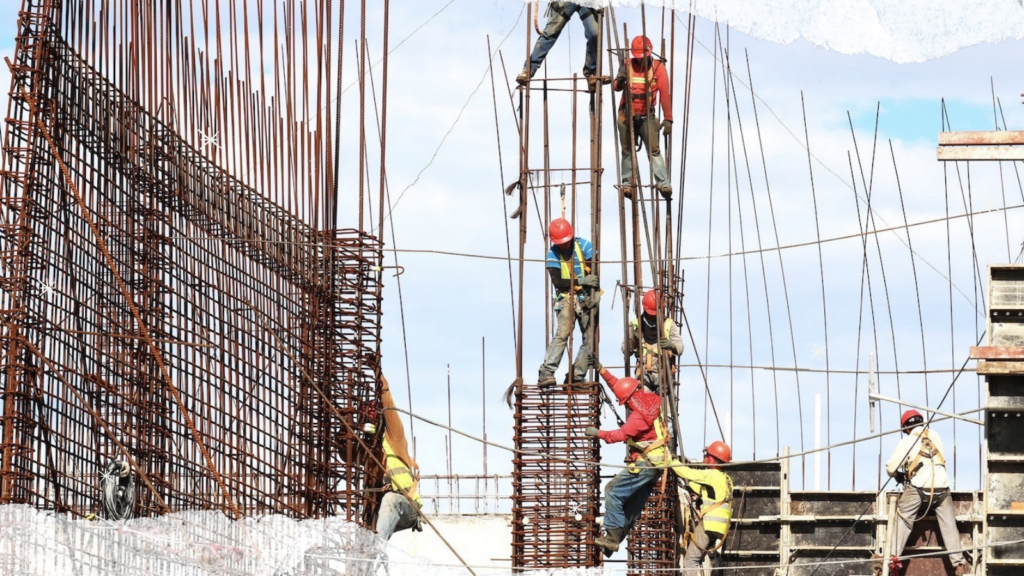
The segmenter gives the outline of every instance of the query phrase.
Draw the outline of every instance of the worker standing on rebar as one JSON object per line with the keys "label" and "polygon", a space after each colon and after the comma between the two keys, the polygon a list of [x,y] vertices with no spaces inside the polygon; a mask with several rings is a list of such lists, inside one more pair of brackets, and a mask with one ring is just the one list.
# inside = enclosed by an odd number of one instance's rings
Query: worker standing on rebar
{"label": "worker standing on rebar", "polygon": [[381,405],[384,409],[384,434],[383,447],[386,472],[386,492],[382,498],[376,524],[377,535],[385,541],[389,540],[394,532],[409,529],[416,531],[422,531],[419,509],[424,505],[418,491],[419,467],[409,453],[403,425],[397,411],[393,410],[394,404],[387,381],[382,377]]}
{"label": "worker standing on rebar", "polygon": [[[897,502],[897,522],[891,545],[890,576],[900,576],[903,566],[899,558],[902,553],[915,522],[927,514],[929,508],[933,508],[946,550],[959,550],[961,547],[945,464],[943,444],[938,434],[925,426],[923,416],[917,411],[912,409],[904,412],[901,418],[901,426],[905,436],[899,443],[886,464],[886,472],[905,487]],[[973,568],[960,551],[948,553],[956,575],[970,574]]]}
{"label": "worker standing on rebar", "polygon": [[661,416],[661,397],[642,388],[637,380],[631,377],[617,378],[601,366],[600,373],[609,386],[621,405],[625,405],[630,411],[626,421],[619,429],[611,431],[599,430],[595,427],[588,427],[584,433],[590,437],[596,437],[609,444],[623,442],[628,444],[628,467],[620,472],[605,486],[605,509],[604,524],[605,534],[595,540],[595,544],[602,549],[605,556],[611,556],[618,548],[638,518],[657,481],[665,475],[667,468],[662,467],[672,459],[667,447],[670,439],[667,426]]}
{"label": "worker standing on rebar", "polygon": [[[653,58],[653,47],[651,41],[643,36],[636,36],[631,43],[631,57],[622,61],[613,85],[614,91],[625,91],[620,102],[617,120],[621,149],[621,169],[620,188],[626,197],[631,197],[633,190],[633,147],[636,140],[640,141],[647,150],[652,169],[655,186],[665,199],[671,199],[672,188],[668,178],[665,161],[660,148],[660,133],[670,136],[672,127],[671,87],[667,71],[662,60]],[[656,112],[660,95],[664,122],[659,121]],[[626,104],[627,97],[630,101],[631,113]],[[632,124],[628,124],[631,116]]]}
{"label": "worker standing on rebar", "polygon": [[518,85],[525,85],[529,79],[533,77],[542,64],[546,56],[557,40],[561,32],[574,14],[578,14],[583,26],[587,44],[583,73],[587,79],[589,88],[592,92],[596,83],[597,63],[597,43],[600,26],[599,18],[604,9],[582,6],[574,2],[555,0],[549,3],[547,13],[547,23],[544,30],[538,37],[529,59],[524,65],[524,69],[516,78]]}
{"label": "worker standing on rebar", "polygon": [[663,315],[663,322],[659,325],[657,315],[661,304],[659,294],[654,290],[649,290],[643,295],[641,303],[643,312],[639,318],[633,318],[630,322],[630,329],[622,345],[622,350],[636,355],[636,377],[650,390],[660,392],[659,388],[662,352],[678,356],[683,352],[684,346],[679,328],[673,320]]}
{"label": "worker standing on rebar", "polygon": [[544,360],[539,370],[538,386],[544,388],[556,385],[554,374],[558,367],[575,324],[579,325],[582,335],[581,342],[575,360],[570,368],[575,382],[584,382],[592,363],[592,334],[598,323],[598,307],[600,296],[598,277],[590,273],[592,262],[596,255],[596,250],[591,242],[583,238],[576,237],[572,225],[562,217],[552,221],[549,227],[550,248],[546,256],[546,267],[555,290],[553,307],[557,320],[555,334],[547,349]]}
{"label": "worker standing on rebar", "polygon": [[674,463],[672,470],[683,480],[689,499],[689,507],[688,522],[684,544],[686,548],[683,564],[683,570],[693,569],[692,573],[696,573],[706,555],[715,553],[723,546],[729,529],[732,514],[733,484],[730,476],[719,468],[720,465],[730,463],[731,459],[731,449],[724,441],[714,441],[703,450],[703,462],[708,466],[701,469]]}

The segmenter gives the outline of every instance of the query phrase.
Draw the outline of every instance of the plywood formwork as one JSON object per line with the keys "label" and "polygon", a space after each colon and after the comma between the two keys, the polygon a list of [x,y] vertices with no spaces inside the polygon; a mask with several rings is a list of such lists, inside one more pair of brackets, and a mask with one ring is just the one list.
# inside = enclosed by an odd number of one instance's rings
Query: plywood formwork
{"label": "plywood formwork", "polygon": [[26,1],[20,16],[5,140],[0,207],[0,253],[4,281],[0,284],[3,460],[0,464],[0,503],[25,503],[80,515],[99,511],[98,472],[110,458],[130,461],[139,487],[134,513],[144,515],[178,510],[219,509],[237,515],[275,512],[301,517],[337,514],[369,526],[376,496],[363,490],[379,473],[371,455],[380,440],[360,433],[364,424],[378,424],[381,244],[362,230],[318,231],[224,170],[86,61],[63,37],[65,3]]}

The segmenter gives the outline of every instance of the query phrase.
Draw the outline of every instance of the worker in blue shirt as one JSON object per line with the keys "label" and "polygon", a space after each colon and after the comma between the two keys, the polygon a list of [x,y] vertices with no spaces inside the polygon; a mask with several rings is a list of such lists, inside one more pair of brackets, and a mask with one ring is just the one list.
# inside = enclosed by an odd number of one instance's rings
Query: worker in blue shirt
{"label": "worker in blue shirt", "polygon": [[[600,297],[598,278],[590,273],[589,263],[596,257],[596,251],[590,241],[576,237],[570,223],[562,217],[552,221],[549,228],[549,237],[552,245],[546,256],[546,267],[555,290],[554,308],[557,318],[557,326],[554,337],[548,346],[543,363],[539,370],[538,386],[542,388],[553,386],[556,382],[553,374],[559,365],[575,323],[579,324],[582,336],[576,359],[571,368],[574,382],[586,382],[586,374],[593,364],[592,351],[592,333],[597,324],[597,308]],[[569,296],[572,289],[576,292]]]}

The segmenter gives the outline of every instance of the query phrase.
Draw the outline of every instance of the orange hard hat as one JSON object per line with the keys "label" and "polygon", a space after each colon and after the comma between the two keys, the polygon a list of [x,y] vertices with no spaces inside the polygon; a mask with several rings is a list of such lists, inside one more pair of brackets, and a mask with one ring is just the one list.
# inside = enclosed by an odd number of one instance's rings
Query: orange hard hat
{"label": "orange hard hat", "polygon": [[642,299],[642,308],[645,313],[652,316],[656,316],[660,303],[660,298],[655,290],[649,290],[644,295]]}
{"label": "orange hard hat", "polygon": [[621,405],[625,404],[628,399],[639,389],[640,383],[635,378],[629,377],[625,377],[617,380],[612,386],[612,390]]}
{"label": "orange hard hat", "polygon": [[651,41],[646,36],[637,36],[632,40],[631,47],[631,54],[633,58],[638,59],[644,58],[651,55],[653,48]]}
{"label": "orange hard hat", "polygon": [[713,457],[723,463],[727,463],[731,461],[731,449],[724,441],[714,441],[704,449],[706,457],[708,455]]}
{"label": "orange hard hat", "polygon": [[562,245],[574,239],[574,231],[572,226],[568,221],[563,218],[559,218],[551,221],[549,228],[549,235],[551,243],[555,245]]}
{"label": "orange hard hat", "polygon": [[924,420],[921,414],[917,410],[909,409],[902,414],[901,419],[901,428],[913,427],[922,424]]}

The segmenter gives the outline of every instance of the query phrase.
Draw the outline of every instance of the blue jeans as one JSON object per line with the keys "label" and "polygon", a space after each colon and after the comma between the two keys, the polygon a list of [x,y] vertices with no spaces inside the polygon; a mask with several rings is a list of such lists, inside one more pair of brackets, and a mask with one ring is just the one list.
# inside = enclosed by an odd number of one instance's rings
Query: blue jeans
{"label": "blue jeans", "polygon": [[578,14],[583,24],[585,34],[587,41],[587,48],[584,66],[584,75],[596,74],[597,66],[597,41],[599,29],[598,16],[599,12],[595,8],[582,7],[573,2],[556,1],[551,3],[549,12],[550,16],[543,32],[537,40],[530,57],[530,78],[534,75],[541,65],[563,29],[573,14]]}
{"label": "blue jeans", "polygon": [[[548,347],[542,364],[539,370],[539,376],[553,375],[557,369],[564,354],[569,336],[573,329],[573,298],[566,297],[558,301],[555,305],[557,317],[557,324],[554,336]],[[575,321],[579,324],[582,337],[573,367],[573,382],[584,382],[588,372],[593,362],[589,333],[592,324],[596,324],[597,309],[595,308],[580,314],[575,314]]]}
{"label": "blue jeans", "polygon": [[419,513],[415,506],[403,495],[393,492],[386,492],[382,499],[376,525],[378,537],[388,541],[394,532],[413,528],[416,524]]}
{"label": "blue jeans", "polygon": [[606,529],[622,529],[630,530],[640,515],[656,483],[664,473],[663,469],[651,468],[642,463],[638,463],[638,472],[633,473],[626,469],[621,470],[605,487],[605,510],[604,525]]}

